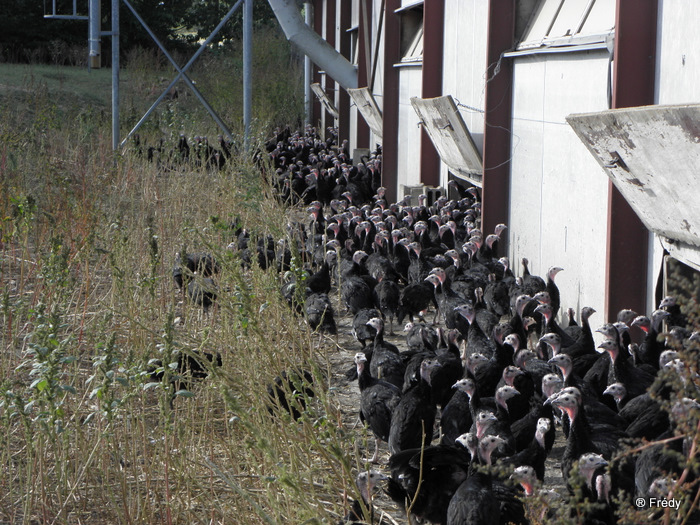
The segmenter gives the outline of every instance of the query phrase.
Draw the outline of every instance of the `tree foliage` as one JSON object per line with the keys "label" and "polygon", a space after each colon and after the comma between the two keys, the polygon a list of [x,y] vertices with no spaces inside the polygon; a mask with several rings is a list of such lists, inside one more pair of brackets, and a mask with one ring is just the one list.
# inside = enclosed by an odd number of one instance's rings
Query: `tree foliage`
{"label": "tree foliage", "polygon": [[[61,41],[63,50],[73,46],[87,47],[88,25],[87,20],[66,20],[48,19],[43,16],[52,12],[53,0],[1,0],[0,5],[0,60],[15,62],[45,62],[51,59],[51,47]],[[162,43],[169,49],[191,45],[206,39],[237,0],[128,0]],[[124,3],[120,0],[120,51],[125,54],[135,47],[151,48],[155,45],[148,34]],[[240,6],[233,16],[217,35],[214,42],[218,43],[240,38],[242,31],[242,10]],[[254,0],[254,25],[258,26],[275,23],[275,18],[267,0]],[[111,30],[112,0],[101,0],[102,30]],[[56,13],[62,15],[73,14],[73,0],[56,0]],[[88,15],[88,0],[77,0],[77,11],[79,15]],[[102,38],[102,55],[109,58],[110,38]]]}
{"label": "tree foliage", "polygon": [[[189,41],[195,41],[207,38],[226,14],[238,0],[195,0],[187,11],[184,19],[187,27],[193,31],[186,36]],[[215,39],[217,43],[227,40],[240,38],[242,34],[242,15],[243,9],[239,7],[227,25],[223,27]],[[267,0],[255,0],[253,7],[253,25],[261,25],[270,23],[275,21],[275,16]]]}

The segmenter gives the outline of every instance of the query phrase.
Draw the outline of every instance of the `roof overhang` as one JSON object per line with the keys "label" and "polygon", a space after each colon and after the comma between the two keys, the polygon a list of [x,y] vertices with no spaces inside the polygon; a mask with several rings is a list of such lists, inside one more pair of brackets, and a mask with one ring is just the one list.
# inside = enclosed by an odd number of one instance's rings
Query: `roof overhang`
{"label": "roof overhang", "polygon": [[604,111],[599,113],[569,115],[567,121],[601,166],[647,228],[659,236],[662,243],[672,256],[700,271],[700,164],[700,105],[680,105],[676,106],[651,106]]}

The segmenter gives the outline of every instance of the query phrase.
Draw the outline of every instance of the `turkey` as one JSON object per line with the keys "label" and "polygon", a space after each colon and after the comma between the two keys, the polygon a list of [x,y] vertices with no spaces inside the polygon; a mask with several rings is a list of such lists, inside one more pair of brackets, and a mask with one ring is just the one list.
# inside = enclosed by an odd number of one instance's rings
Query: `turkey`
{"label": "turkey", "polygon": [[330,299],[326,293],[312,293],[306,298],[305,305],[305,310],[307,321],[311,329],[320,333],[325,333],[335,335],[337,332],[336,322],[334,316],[334,310]]}
{"label": "turkey", "polygon": [[341,288],[341,299],[348,311],[354,315],[363,309],[368,309],[374,307],[373,291],[365,281],[359,277],[351,277],[342,281]]}
{"label": "turkey", "polygon": [[[372,470],[359,473],[356,479],[356,483],[358,491],[362,500],[362,504],[359,500],[354,500],[349,511],[339,525],[343,525],[347,523],[374,523],[374,508],[372,504],[372,495],[378,483],[387,479],[387,476],[377,471]],[[365,510],[365,508],[369,512],[368,516]]]}
{"label": "turkey", "polygon": [[382,279],[373,290],[375,306],[381,311],[383,317],[389,319],[389,334],[394,335],[393,325],[394,321],[398,314],[399,310],[401,292],[399,286],[394,280]]}
{"label": "turkey", "polygon": [[191,389],[194,381],[200,381],[206,379],[214,368],[222,366],[222,355],[218,352],[213,353],[197,350],[186,351],[180,350],[175,357],[176,361],[170,364],[164,363],[162,359],[151,359],[146,368],[146,374],[149,379],[156,382],[168,381],[173,387],[169,401],[171,409],[173,408],[174,400],[180,391]]}
{"label": "turkey", "polygon": [[371,376],[366,365],[367,359],[363,353],[356,353],[355,360],[358,377],[358,383],[361,395],[360,400],[360,419],[370,427],[375,437],[375,451],[370,461],[375,464],[378,460],[380,441],[388,441],[391,425],[392,415],[401,397],[401,391],[395,385]]}
{"label": "turkey", "polygon": [[406,367],[397,347],[390,343],[384,341],[384,323],[382,319],[376,317],[368,320],[367,325],[375,331],[375,336],[371,351],[367,352],[370,361],[369,365],[371,376],[382,379],[400,388],[403,384],[405,371]]}
{"label": "turkey", "polygon": [[274,378],[273,382],[266,387],[268,398],[268,411],[272,415],[281,409],[287,412],[293,419],[298,420],[306,409],[307,399],[315,397],[315,393],[312,387],[314,383],[313,376],[309,370],[293,368],[288,371],[284,371],[278,376]]}
{"label": "turkey", "polygon": [[395,454],[403,450],[429,445],[433,437],[433,427],[437,411],[435,404],[431,401],[430,382],[431,371],[440,365],[437,360],[426,359],[421,363],[420,376],[420,381],[404,393],[393,413],[388,443],[391,453]]}

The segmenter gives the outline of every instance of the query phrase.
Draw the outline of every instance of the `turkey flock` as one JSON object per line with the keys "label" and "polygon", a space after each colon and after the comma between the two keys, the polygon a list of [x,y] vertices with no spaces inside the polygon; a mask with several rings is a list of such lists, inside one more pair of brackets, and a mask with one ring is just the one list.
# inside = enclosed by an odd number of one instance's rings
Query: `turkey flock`
{"label": "turkey flock", "polygon": [[[492,233],[480,230],[480,190],[450,181],[448,193],[429,203],[426,196],[389,203],[381,186],[381,150],[353,163],[346,147],[330,129],[325,141],[310,127],[303,133],[283,130],[267,143],[268,167],[264,175],[277,198],[294,209],[285,240],[257,237],[239,226],[229,249],[240,255],[242,265],[276,269],[281,277],[281,296],[320,338],[335,339],[340,316],[351,318],[353,340],[346,375],[349,387],[359,389],[358,417],[376,439],[369,462],[378,466],[358,474],[357,485],[363,501],[356,501],[343,522],[378,522],[371,502],[378,487],[408,515],[410,523],[458,524],[557,523],[608,524],[625,522],[627,513],[643,510],[647,519],[661,519],[665,510],[658,502],[684,502],[673,516],[689,515],[691,523],[698,523],[698,396],[697,355],[700,338],[674,297],[666,297],[649,315],[624,309],[613,324],[594,323],[594,308],[566,309],[555,280],[562,268],[553,265],[543,277],[530,273],[527,258],[513,268],[501,249],[508,228],[499,224]],[[217,263],[207,254],[180,254],[172,277],[190,300],[206,309],[215,304]],[[546,485],[545,460],[556,458],[565,487],[555,492]],[[305,373],[303,382],[307,390],[313,379]]]}

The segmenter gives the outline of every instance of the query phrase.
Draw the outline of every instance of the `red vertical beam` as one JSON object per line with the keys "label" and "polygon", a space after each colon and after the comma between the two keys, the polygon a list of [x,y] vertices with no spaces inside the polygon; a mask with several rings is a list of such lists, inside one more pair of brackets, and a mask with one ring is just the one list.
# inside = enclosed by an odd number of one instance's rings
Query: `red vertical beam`
{"label": "red vertical beam", "polygon": [[[605,309],[606,319],[613,321],[620,309],[629,308],[641,313],[646,311],[648,247],[648,231],[611,181],[609,187],[606,268],[606,288]],[[616,13],[613,84],[613,109],[654,104],[656,39],[658,5],[657,0],[641,2],[633,0],[617,0]]]}
{"label": "red vertical beam", "polygon": [[[336,0],[326,0],[325,19],[325,40],[331,47],[336,48],[336,32],[337,28],[336,19]],[[326,74],[324,89],[329,98],[333,101],[335,101],[335,95],[337,87],[336,82]],[[333,127],[335,123],[334,117],[329,113],[325,111],[325,123],[326,127]]]}
{"label": "red vertical beam", "polygon": [[[444,32],[444,0],[425,0],[424,5],[423,27],[424,35],[422,73],[422,98],[434,98],[442,95]],[[421,128],[420,170],[422,183],[431,186],[438,186],[440,177],[440,158],[426,131]]]}
{"label": "red vertical beam", "polygon": [[399,91],[399,70],[393,66],[401,60],[401,34],[400,17],[395,12],[401,5],[401,0],[386,0],[385,5],[384,24],[384,91],[382,101],[383,120],[382,167],[382,184],[386,189],[386,197],[389,202],[396,202],[398,194],[397,182],[398,156]]}
{"label": "red vertical beam", "polygon": [[515,11],[515,0],[490,0],[488,9],[487,50],[487,69],[485,91],[485,121],[483,143],[483,166],[484,170],[482,190],[482,229],[485,234],[491,233],[498,223],[507,223],[509,207],[509,189],[510,185],[512,116],[512,80],[513,74],[512,61],[508,59],[501,60],[502,53],[514,47]]}
{"label": "red vertical beam", "polygon": [[[316,0],[313,4],[313,27],[315,32],[319,35],[323,35],[323,0]],[[321,122],[322,106],[315,94],[313,97],[311,123],[315,126],[319,126]],[[316,64],[312,63],[312,77],[314,83],[322,84],[322,76]],[[322,133],[323,133],[323,130],[318,130]]]}
{"label": "red vertical beam", "polygon": [[[368,66],[371,62],[372,38],[372,0],[359,0],[359,18],[358,41],[358,87],[367,87],[369,79],[367,74]],[[356,147],[363,148],[369,147],[370,128],[362,116],[358,113],[357,121],[356,140]],[[366,37],[370,46],[366,45]]]}
{"label": "red vertical beam", "polygon": [[[342,55],[349,60],[351,60],[351,35],[346,31],[351,27],[352,19],[352,3],[345,0],[336,0],[340,16],[339,23],[339,50]],[[339,141],[349,139],[350,129],[350,97],[344,89],[339,88],[338,95],[338,110],[339,114],[338,125]]]}

